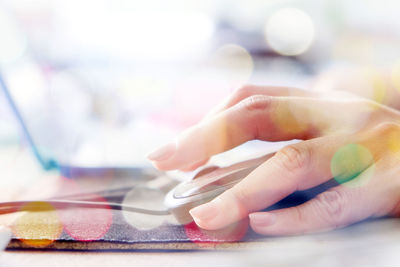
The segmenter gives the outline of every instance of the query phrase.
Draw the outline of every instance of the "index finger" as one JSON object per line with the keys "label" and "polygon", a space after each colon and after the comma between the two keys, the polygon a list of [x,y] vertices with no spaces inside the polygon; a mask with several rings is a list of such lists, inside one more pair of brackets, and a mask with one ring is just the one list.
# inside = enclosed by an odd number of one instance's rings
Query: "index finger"
{"label": "index finger", "polygon": [[262,95],[256,95],[248,98],[207,120],[189,129],[179,136],[176,141],[161,149],[161,153],[150,154],[149,159],[153,161],[154,165],[161,170],[182,169],[195,163],[204,161],[213,155],[229,150],[248,141],[255,139],[271,141],[282,141],[296,139],[308,139],[320,136],[336,122],[341,120],[339,128],[346,124],[342,122],[353,118],[359,120],[356,116],[357,112],[350,110],[359,107],[354,102],[351,106],[343,102],[335,102],[310,98],[294,97],[273,97]]}

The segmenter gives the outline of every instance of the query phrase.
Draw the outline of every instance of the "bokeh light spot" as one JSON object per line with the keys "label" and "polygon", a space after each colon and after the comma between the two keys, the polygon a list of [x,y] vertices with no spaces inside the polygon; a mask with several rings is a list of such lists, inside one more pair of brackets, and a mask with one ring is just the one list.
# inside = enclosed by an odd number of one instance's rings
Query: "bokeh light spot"
{"label": "bokeh light spot", "polygon": [[389,132],[388,136],[386,140],[387,140],[387,145],[390,152],[395,153],[399,153],[400,151],[400,133],[396,131],[393,131]]}
{"label": "bokeh light spot", "polygon": [[[348,144],[339,148],[334,155],[331,160],[330,169],[331,167],[331,172],[335,180],[340,184],[344,184],[356,178],[361,174],[369,167],[373,165],[374,161],[373,156],[369,150],[365,147],[361,145],[357,144]],[[369,170],[368,175],[364,175],[361,183],[354,182],[349,185],[353,186],[359,186],[363,185],[368,181],[372,174]]]}
{"label": "bokeh light spot", "polygon": [[390,76],[391,82],[396,89],[400,92],[400,61],[396,64],[395,64],[391,71]]}
{"label": "bokeh light spot", "polygon": [[249,222],[248,218],[245,218],[224,228],[217,230],[208,230],[202,229],[197,226],[195,222],[192,222],[184,226],[185,233],[190,240],[195,243],[200,247],[206,248],[209,247],[214,247],[220,243],[231,242],[236,242],[242,240],[246,234],[249,226]]}
{"label": "bokeh light spot", "polygon": [[[135,207],[143,209],[154,210],[166,210],[164,204],[164,200],[165,194],[161,190],[152,188],[144,187],[134,187],[131,191],[127,193],[122,203],[123,205]],[[123,214],[125,221],[134,227],[139,230],[150,230],[156,228],[160,226],[165,222],[171,222],[174,218],[171,216],[167,216],[153,215],[130,211],[123,208]]]}
{"label": "bokeh light spot", "polygon": [[371,85],[372,90],[370,98],[376,102],[381,103],[383,103],[385,99],[387,87],[387,85],[383,76],[382,73],[379,72],[373,69],[367,69],[366,72],[367,77]]}
{"label": "bokeh light spot", "polygon": [[15,236],[24,243],[32,247],[40,248],[48,246],[58,238],[59,238],[63,230],[63,226],[60,220],[57,210],[51,205],[45,202],[32,202],[22,207],[21,210],[27,212],[16,219],[12,226],[12,230]]}
{"label": "bokeh light spot", "polygon": [[313,42],[315,30],[313,22],[308,14],[296,8],[284,8],[278,10],[271,16],[267,22],[265,30],[265,34],[267,42],[273,50],[280,54],[290,56],[299,55],[307,51]]}
{"label": "bokeh light spot", "polygon": [[254,66],[253,59],[249,52],[243,47],[236,44],[225,44],[216,50],[216,52],[212,55],[211,60],[211,66],[217,69],[224,76],[226,84],[232,89],[238,88],[246,84],[249,80],[253,72]]}
{"label": "bokeh light spot", "polygon": [[[64,230],[74,239],[80,241],[90,241],[97,240],[103,237],[108,231],[112,223],[112,212],[110,208],[68,208],[59,211],[61,220],[62,220],[64,226]],[[103,202],[107,202],[106,199],[99,196],[93,195],[90,201]]]}

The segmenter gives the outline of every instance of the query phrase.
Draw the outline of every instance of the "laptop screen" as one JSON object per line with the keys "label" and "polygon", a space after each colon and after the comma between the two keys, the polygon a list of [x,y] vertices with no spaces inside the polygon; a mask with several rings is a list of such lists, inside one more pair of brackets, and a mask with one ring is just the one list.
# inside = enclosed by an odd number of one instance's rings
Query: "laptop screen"
{"label": "laptop screen", "polygon": [[82,129],[83,119],[79,114],[72,112],[66,110],[67,106],[74,110],[75,105],[68,103],[72,99],[64,98],[65,103],[60,103],[60,99],[56,99],[57,93],[52,90],[48,87],[47,79],[44,71],[32,62],[25,58],[3,67],[1,71],[0,84],[3,94],[19,123],[26,139],[32,148],[35,155],[45,169],[51,169],[57,167],[59,161],[66,163],[74,153],[75,147],[79,142],[79,133],[78,129]]}

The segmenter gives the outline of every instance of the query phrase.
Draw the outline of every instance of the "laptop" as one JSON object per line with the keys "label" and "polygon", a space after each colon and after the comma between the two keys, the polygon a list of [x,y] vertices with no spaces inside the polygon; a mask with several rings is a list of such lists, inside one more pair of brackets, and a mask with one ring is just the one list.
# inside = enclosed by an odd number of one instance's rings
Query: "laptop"
{"label": "laptop", "polygon": [[[44,102],[46,95],[42,93],[47,91],[40,87],[45,84],[38,82],[43,77],[40,69],[33,63],[26,63],[25,59],[24,62],[11,67],[11,72],[0,68],[0,88],[9,107],[15,117],[24,138],[30,147],[33,154],[43,169],[47,171],[55,170],[65,177],[94,176],[99,176],[112,173],[113,176],[140,176],[148,174],[150,172],[154,174],[155,170],[146,166],[141,165],[135,166],[120,164],[111,165],[108,163],[87,164],[87,161],[81,164],[74,158],[79,147],[86,139],[88,134],[98,130],[98,127],[91,125],[87,125],[89,120],[83,119],[71,124],[71,118],[64,118],[57,116],[61,114],[52,114],[54,110],[49,103]],[[10,77],[16,74],[21,76],[17,79],[29,79],[35,80],[30,85],[37,89],[28,93],[29,89],[18,87],[18,82],[14,83]],[[22,70],[27,67],[37,76],[32,79],[32,73],[27,73],[26,70]],[[93,127],[92,131],[83,130]],[[37,106],[32,108],[32,103]],[[75,129],[70,129],[72,124]],[[28,102],[26,98],[30,98]],[[19,68],[19,71],[14,71]]]}

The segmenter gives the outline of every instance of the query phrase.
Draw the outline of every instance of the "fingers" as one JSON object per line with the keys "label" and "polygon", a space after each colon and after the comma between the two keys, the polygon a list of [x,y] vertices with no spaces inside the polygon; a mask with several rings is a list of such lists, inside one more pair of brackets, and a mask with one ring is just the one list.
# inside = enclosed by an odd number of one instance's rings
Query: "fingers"
{"label": "fingers", "polygon": [[307,139],[313,137],[318,136],[320,131],[329,126],[329,122],[325,117],[315,121],[311,114],[319,114],[319,109],[333,103],[329,103],[319,100],[302,98],[286,97],[271,97],[262,95],[258,95],[247,98],[238,104],[195,126],[189,129],[180,136],[175,142],[168,145],[164,148],[149,155],[148,158],[153,161],[154,165],[161,170],[182,169],[189,167],[197,162],[201,162],[207,159],[211,156],[233,148],[247,141],[255,139],[274,141],[297,139]]}
{"label": "fingers", "polygon": [[[344,184],[350,188],[360,188],[356,190],[345,189],[331,194],[322,195],[314,201],[306,205],[307,210],[316,205],[325,204],[332,195],[342,201],[354,201],[362,203],[370,207],[369,211],[376,211],[368,201],[362,202],[363,198],[356,199],[353,193],[367,185],[376,192],[386,184],[392,185],[393,181],[388,180],[385,175],[373,183],[368,180],[373,176],[374,166],[378,163],[386,169],[394,169],[386,166],[398,166],[398,159],[396,155],[397,163],[393,163],[387,152],[389,147],[383,143],[388,141],[392,135],[399,132],[399,126],[385,123],[368,131],[355,135],[330,136],[313,139],[289,146],[280,151],[273,157],[257,168],[238,184],[209,203],[194,208],[190,212],[195,221],[200,227],[211,230],[218,229],[247,216],[248,214],[268,207],[292,193],[296,191],[312,188],[333,178],[340,184]],[[269,224],[274,223],[275,217],[264,214],[264,219]],[[358,220],[368,213],[363,213],[358,216],[354,216],[354,220]],[[299,211],[297,207],[289,210],[292,215]],[[369,194],[372,199],[382,199],[379,195],[375,196]],[[340,222],[347,223],[352,223],[348,217]],[[311,228],[317,228],[322,226],[311,224]],[[396,189],[390,188],[389,192],[396,192]],[[338,197],[342,192],[344,196]],[[386,194],[384,199],[389,197]],[[377,200],[375,204],[380,204]]]}
{"label": "fingers", "polygon": [[258,212],[249,215],[251,226],[255,232],[266,235],[289,235],[300,234],[330,230],[346,226],[372,216],[381,208],[380,199],[375,196],[369,187],[358,187],[356,188],[348,187],[344,184],[331,189],[322,193],[315,198],[301,205],[289,208],[267,212]]}
{"label": "fingers", "polygon": [[358,135],[350,136],[332,136],[317,138],[288,146],[277,153],[272,158],[261,165],[235,186],[222,194],[214,200],[191,210],[190,212],[195,221],[200,227],[211,230],[221,228],[247,216],[248,214],[268,207],[296,191],[312,188],[333,178],[340,184],[347,183],[356,177],[375,162],[379,155],[372,152],[376,147],[376,130]]}
{"label": "fingers", "polygon": [[303,190],[314,187],[336,176],[342,181],[346,181],[353,177],[373,163],[372,157],[363,156],[364,151],[356,147],[351,147],[341,155],[339,160],[332,165],[331,159],[337,154],[338,149],[348,142],[347,138],[342,138],[331,136],[302,142],[294,145],[289,146],[280,151],[268,161],[261,165],[242,181],[232,188],[228,190],[212,201],[191,210],[190,212],[195,221],[200,227],[211,230],[218,229],[230,224],[242,218],[246,217],[249,213],[266,208],[292,193],[298,190]]}

